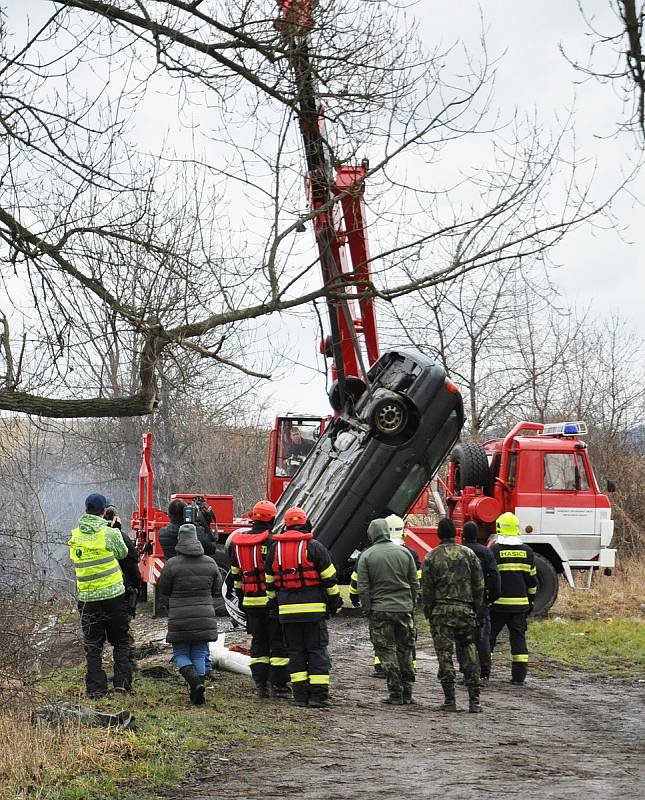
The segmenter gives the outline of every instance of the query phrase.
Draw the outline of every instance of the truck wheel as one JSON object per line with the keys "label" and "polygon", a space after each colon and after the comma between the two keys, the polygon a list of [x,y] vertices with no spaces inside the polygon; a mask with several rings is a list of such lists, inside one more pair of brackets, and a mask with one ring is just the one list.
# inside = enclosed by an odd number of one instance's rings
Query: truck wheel
{"label": "truck wheel", "polygon": [[532,616],[545,616],[557,598],[559,585],[556,571],[550,561],[542,555],[535,553],[535,564],[537,572],[537,590]]}
{"label": "truck wheel", "polygon": [[485,494],[491,495],[491,476],[486,452],[480,444],[460,443],[452,451],[450,460],[455,463],[455,485],[461,491],[467,486],[482,486]]}
{"label": "truck wheel", "polygon": [[375,403],[370,416],[371,424],[375,431],[380,434],[389,437],[399,434],[406,428],[408,421],[408,409],[404,401],[396,397],[382,397]]}

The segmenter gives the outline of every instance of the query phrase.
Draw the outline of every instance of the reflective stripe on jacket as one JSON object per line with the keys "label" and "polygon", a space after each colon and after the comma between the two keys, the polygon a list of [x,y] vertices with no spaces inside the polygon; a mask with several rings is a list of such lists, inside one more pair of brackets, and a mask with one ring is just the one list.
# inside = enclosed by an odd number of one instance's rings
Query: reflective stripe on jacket
{"label": "reflective stripe on jacket", "polygon": [[117,596],[120,592],[116,591],[121,586],[121,592],[125,592],[121,569],[115,555],[106,545],[106,537],[110,530],[106,525],[106,528],[91,533],[83,532],[78,527],[74,529],[68,542],[71,562],[75,565],[76,584],[79,600],[83,600],[88,595],[96,591],[113,587]]}

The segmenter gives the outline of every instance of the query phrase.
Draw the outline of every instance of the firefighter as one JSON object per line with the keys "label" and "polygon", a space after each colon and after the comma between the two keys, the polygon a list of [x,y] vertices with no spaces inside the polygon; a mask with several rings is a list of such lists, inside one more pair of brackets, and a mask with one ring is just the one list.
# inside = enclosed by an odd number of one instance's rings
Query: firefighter
{"label": "firefighter", "polygon": [[83,635],[86,658],[86,688],[88,696],[94,699],[104,696],[108,692],[107,677],[102,665],[103,648],[106,640],[113,646],[114,664],[113,683],[115,690],[131,691],[132,673],[130,662],[129,620],[123,575],[118,561],[127,557],[128,551],[120,531],[109,526],[104,519],[106,508],[109,504],[105,496],[99,493],[92,493],[85,500],[86,513],[82,515],[68,542],[70,558],[75,568],[79,611]]}
{"label": "firefighter", "polygon": [[484,580],[479,560],[472,550],[455,543],[456,530],[454,522],[448,518],[441,518],[437,530],[441,544],[428,553],[423,563],[423,578],[422,582],[424,613],[430,624],[435,649],[439,664],[438,677],[444,692],[444,702],[439,709],[449,712],[456,712],[455,685],[455,672],[452,660],[453,642],[457,642],[463,649],[463,668],[469,695],[469,709],[471,713],[481,712],[479,678],[479,667],[475,645],[477,620],[484,598]]}
{"label": "firefighter", "polygon": [[369,618],[370,638],[386,676],[389,696],[382,701],[392,705],[412,704],[412,691],[415,678],[414,667],[414,647],[416,635],[414,616],[419,587],[415,561],[408,549],[400,546],[390,540],[389,527],[386,519],[376,519],[370,523],[367,533],[371,545],[362,555],[358,564],[358,587],[361,605]]}
{"label": "firefighter", "polygon": [[295,705],[322,708],[330,707],[329,690],[331,661],[327,650],[328,640],[326,617],[337,612],[343,604],[336,578],[336,570],[324,545],[314,539],[309,521],[303,508],[293,507],[284,512],[285,531],[274,535],[265,563],[268,583],[273,578],[279,612],[289,657],[290,675]]}
{"label": "firefighter", "polygon": [[506,512],[496,519],[497,540],[491,549],[496,560],[501,577],[501,594],[491,606],[491,649],[494,649],[498,635],[504,626],[508,627],[512,659],[511,684],[524,685],[528,667],[528,649],[526,641],[527,618],[533,607],[537,589],[537,575],[533,550],[521,541],[519,520],[512,512]]}
{"label": "firefighter", "polygon": [[284,643],[282,630],[276,609],[270,607],[270,600],[275,598],[271,576],[266,576],[264,564],[271,541],[271,534],[277,511],[276,507],[270,500],[261,500],[254,505],[251,516],[253,521],[250,528],[239,529],[233,533],[230,544],[232,561],[231,571],[234,581],[234,588],[246,617],[247,632],[251,635],[251,671],[258,697],[291,698],[291,692],[287,684],[289,679],[288,665],[289,661]]}
{"label": "firefighter", "polygon": [[[485,595],[478,620],[478,629],[476,643],[480,668],[480,685],[483,689],[488,686],[491,669],[491,658],[490,635],[491,628],[490,611],[490,606],[500,595],[501,588],[500,575],[495,558],[490,548],[477,542],[478,530],[477,524],[471,520],[464,524],[462,533],[463,544],[474,552],[478,558],[483,571],[485,587]],[[458,644],[457,649],[457,656],[460,666],[463,662],[463,654]],[[458,682],[464,683],[463,678]]]}

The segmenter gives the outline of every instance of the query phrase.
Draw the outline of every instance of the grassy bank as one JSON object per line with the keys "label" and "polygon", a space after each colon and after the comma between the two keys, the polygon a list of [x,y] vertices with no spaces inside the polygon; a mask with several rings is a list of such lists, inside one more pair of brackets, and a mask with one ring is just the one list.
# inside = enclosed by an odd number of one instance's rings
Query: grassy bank
{"label": "grassy bank", "polygon": [[625,619],[615,618],[576,620],[556,618],[530,624],[528,634],[529,650],[569,666],[612,677],[632,680],[645,678],[645,621],[637,619]]}
{"label": "grassy bank", "polygon": [[0,712],[0,797],[16,800],[100,800],[117,797],[121,800],[145,800],[157,797],[157,790],[175,785],[184,778],[201,754],[210,753],[215,769],[227,770],[228,756],[235,747],[260,747],[276,737],[285,745],[313,734],[287,704],[276,701],[258,702],[251,694],[252,685],[248,678],[222,673],[207,692],[207,705],[196,709],[188,704],[183,682],[174,675],[162,681],[138,676],[133,696],[111,697],[95,702],[88,701],[77,689],[83,685],[83,669],[74,667],[52,674],[40,686],[43,703],[59,700],[90,706],[102,711],[115,711],[124,706],[136,715],[136,731],[124,732],[70,725],[63,730],[31,725],[26,711]]}
{"label": "grassy bank", "polygon": [[[558,615],[574,618],[605,617],[624,617],[643,616],[639,606],[645,602],[645,560],[633,560],[618,564],[611,577],[600,573],[596,575],[591,589],[571,589],[565,581],[561,579],[558,598],[551,612],[551,616]],[[577,580],[583,583],[584,575],[579,573]]]}

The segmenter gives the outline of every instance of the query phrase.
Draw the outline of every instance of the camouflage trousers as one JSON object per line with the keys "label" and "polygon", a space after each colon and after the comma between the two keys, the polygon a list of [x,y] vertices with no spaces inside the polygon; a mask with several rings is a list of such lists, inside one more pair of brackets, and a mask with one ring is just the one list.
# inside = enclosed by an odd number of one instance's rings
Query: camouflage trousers
{"label": "camouflage trousers", "polygon": [[412,689],[415,679],[415,673],[413,664],[416,633],[413,612],[382,612],[370,612],[369,619],[370,638],[374,647],[375,653],[380,660],[390,693],[411,695]]}
{"label": "camouflage trousers", "polygon": [[454,643],[458,644],[463,655],[462,667],[466,685],[473,688],[479,686],[480,670],[475,640],[477,633],[475,611],[463,604],[451,603],[442,603],[433,608],[429,618],[434,647],[438,660],[438,679],[444,687],[453,687],[455,682],[455,671],[452,657]]}

